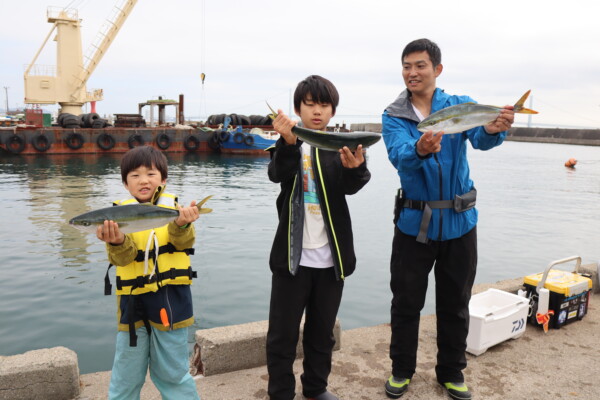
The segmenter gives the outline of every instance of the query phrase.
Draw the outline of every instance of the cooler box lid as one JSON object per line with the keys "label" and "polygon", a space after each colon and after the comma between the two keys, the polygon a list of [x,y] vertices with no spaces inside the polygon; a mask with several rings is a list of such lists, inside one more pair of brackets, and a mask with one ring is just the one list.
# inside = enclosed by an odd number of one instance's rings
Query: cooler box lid
{"label": "cooler box lid", "polygon": [[[592,288],[592,283],[591,279],[575,273],[551,269],[548,273],[544,286],[544,287],[552,292],[558,293],[567,296],[576,295]],[[537,273],[539,274],[529,275],[524,278],[524,283],[533,286],[537,286],[543,276],[543,273]]]}

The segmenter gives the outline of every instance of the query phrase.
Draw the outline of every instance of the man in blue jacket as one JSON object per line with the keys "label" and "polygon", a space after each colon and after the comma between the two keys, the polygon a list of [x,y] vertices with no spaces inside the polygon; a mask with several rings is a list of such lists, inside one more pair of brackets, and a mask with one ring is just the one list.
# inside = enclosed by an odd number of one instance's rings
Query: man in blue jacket
{"label": "man in blue jacket", "polygon": [[475,149],[488,150],[502,143],[514,120],[513,106],[504,107],[497,119],[488,125],[471,129],[455,135],[446,135],[429,131],[423,134],[417,130],[417,124],[432,113],[449,106],[474,101],[467,96],[453,96],[436,87],[436,78],[442,73],[441,52],[436,44],[427,39],[419,39],[408,44],[402,53],[403,73],[406,88],[393,103],[388,106],[383,114],[383,136],[391,162],[398,171],[402,187],[396,200],[396,218],[391,261],[391,285],[392,292],[390,357],[392,361],[392,374],[384,386],[389,398],[398,398],[405,393],[415,372],[420,312],[424,305],[429,273],[434,267],[436,282],[437,347],[436,378],[453,399],[471,399],[471,394],[464,382],[462,371],[466,366],[465,352],[469,321],[468,306],[476,271],[477,255],[475,189],[470,177],[466,153],[468,140]]}

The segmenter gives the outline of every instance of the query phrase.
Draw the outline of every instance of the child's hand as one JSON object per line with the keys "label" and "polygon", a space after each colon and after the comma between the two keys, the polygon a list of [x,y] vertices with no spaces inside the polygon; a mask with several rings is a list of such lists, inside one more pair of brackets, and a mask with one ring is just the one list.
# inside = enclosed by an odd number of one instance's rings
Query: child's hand
{"label": "child's hand", "polygon": [[279,108],[277,117],[273,121],[273,126],[276,131],[283,137],[287,144],[295,144],[297,139],[295,135],[291,131],[292,127],[296,125],[297,122],[292,120]]}
{"label": "child's hand", "polygon": [[364,161],[364,157],[362,147],[362,145],[359,145],[354,153],[346,146],[339,150],[341,160],[342,164],[345,168],[356,168],[360,166]]}
{"label": "child's hand", "polygon": [[199,217],[199,211],[196,205],[196,201],[192,201],[189,207],[185,207],[179,206],[179,215],[175,222],[179,227],[182,227],[197,220]]}
{"label": "child's hand", "polygon": [[110,244],[119,245],[123,244],[125,240],[125,236],[123,232],[121,232],[116,222],[108,220],[105,220],[103,225],[98,226],[96,234],[99,239],[105,242]]}

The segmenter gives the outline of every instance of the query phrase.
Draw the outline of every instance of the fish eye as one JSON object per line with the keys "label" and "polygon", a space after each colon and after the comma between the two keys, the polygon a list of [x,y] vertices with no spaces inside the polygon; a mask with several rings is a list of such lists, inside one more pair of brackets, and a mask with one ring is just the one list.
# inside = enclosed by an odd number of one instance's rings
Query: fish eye
{"label": "fish eye", "polygon": [[82,225],[85,226],[89,226],[92,224],[88,222],[83,222]]}

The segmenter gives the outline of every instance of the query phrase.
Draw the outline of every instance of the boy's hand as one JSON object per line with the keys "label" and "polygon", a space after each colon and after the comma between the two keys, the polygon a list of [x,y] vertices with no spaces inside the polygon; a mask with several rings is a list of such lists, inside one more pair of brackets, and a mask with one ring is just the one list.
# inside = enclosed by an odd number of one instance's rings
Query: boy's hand
{"label": "boy's hand", "polygon": [[435,134],[431,130],[424,133],[416,143],[416,149],[418,154],[423,157],[427,155],[432,153],[436,153],[441,151],[441,141],[444,134],[443,132],[439,132]]}
{"label": "boy's hand", "polygon": [[345,168],[356,168],[360,166],[364,161],[364,156],[362,148],[362,145],[359,145],[354,153],[346,146],[339,150],[341,160],[342,164]]}
{"label": "boy's hand", "polygon": [[296,143],[297,137],[291,132],[291,128],[296,125],[297,122],[292,120],[279,108],[277,117],[273,121],[273,126],[276,131],[283,137],[286,143],[292,145]]}
{"label": "boy's hand", "polygon": [[195,221],[199,218],[199,211],[196,205],[196,201],[192,201],[189,207],[185,207],[179,206],[179,216],[175,219],[175,223],[180,227],[184,226]]}
{"label": "boy's hand", "polygon": [[495,120],[488,124],[484,126],[485,131],[489,134],[493,134],[501,132],[510,129],[514,121],[514,112],[513,110],[514,106],[508,105],[501,110],[499,116]]}
{"label": "boy's hand", "polygon": [[116,222],[109,220],[105,220],[103,225],[98,226],[96,234],[99,239],[107,243],[115,245],[119,245],[123,244],[125,240],[125,236],[123,232],[121,232]]}

